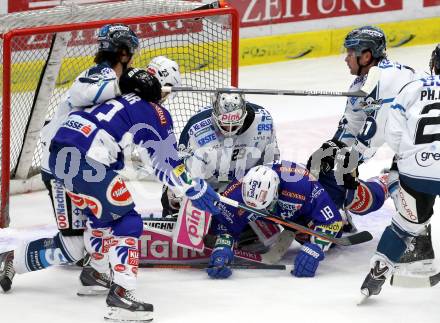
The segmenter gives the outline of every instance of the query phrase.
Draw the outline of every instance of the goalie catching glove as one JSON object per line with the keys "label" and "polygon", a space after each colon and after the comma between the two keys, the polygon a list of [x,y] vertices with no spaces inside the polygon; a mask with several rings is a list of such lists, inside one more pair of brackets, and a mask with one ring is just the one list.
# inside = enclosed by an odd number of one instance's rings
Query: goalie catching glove
{"label": "goalie catching glove", "polygon": [[144,70],[135,68],[127,68],[120,77],[119,82],[119,86],[122,94],[132,93],[133,92],[143,99],[148,102],[159,102],[162,97],[161,85],[158,79]]}

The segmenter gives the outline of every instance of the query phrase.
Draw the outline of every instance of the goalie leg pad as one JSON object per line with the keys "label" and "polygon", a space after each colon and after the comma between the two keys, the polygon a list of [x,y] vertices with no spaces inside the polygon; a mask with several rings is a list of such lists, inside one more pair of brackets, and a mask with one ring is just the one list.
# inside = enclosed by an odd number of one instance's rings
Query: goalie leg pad
{"label": "goalie leg pad", "polygon": [[14,252],[14,268],[17,273],[23,273],[45,269],[53,265],[68,263],[72,263],[80,260],[83,256],[83,247],[84,249],[83,237],[64,237],[59,233],[52,238],[44,238],[25,243],[17,248]]}

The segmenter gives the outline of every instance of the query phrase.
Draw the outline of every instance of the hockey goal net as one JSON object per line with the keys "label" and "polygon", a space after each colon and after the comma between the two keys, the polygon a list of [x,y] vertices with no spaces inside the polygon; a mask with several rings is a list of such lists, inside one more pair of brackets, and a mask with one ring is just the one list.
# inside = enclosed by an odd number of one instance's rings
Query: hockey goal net
{"label": "hockey goal net", "polygon": [[[140,49],[135,57],[134,66],[145,67],[152,58],[159,55],[164,55],[178,62],[182,72],[182,86],[207,87],[222,87],[238,84],[238,13],[233,9],[224,4],[214,9],[199,9],[202,3],[197,2],[170,0],[134,0],[91,5],[65,5],[49,9],[12,14],[0,18],[0,45],[2,65],[0,69],[2,82],[1,119],[1,203],[0,228],[8,225],[9,215],[8,205],[11,180],[25,181],[39,173],[41,154],[40,130],[56,110],[63,95],[78,74],[92,65],[96,48],[96,37],[98,29],[107,23],[125,23],[133,29],[140,39]],[[190,116],[201,108],[210,104],[210,94],[181,92],[166,103],[173,116],[177,137]]]}

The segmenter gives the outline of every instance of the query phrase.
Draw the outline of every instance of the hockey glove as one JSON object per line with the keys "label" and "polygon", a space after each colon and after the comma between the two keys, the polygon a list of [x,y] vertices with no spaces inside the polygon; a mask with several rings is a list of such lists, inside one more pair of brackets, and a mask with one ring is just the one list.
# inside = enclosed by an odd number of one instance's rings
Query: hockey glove
{"label": "hockey glove", "polygon": [[326,173],[334,169],[335,165],[335,159],[337,154],[341,148],[346,147],[344,143],[337,140],[332,139],[323,143],[320,148],[313,153],[309,158],[307,164],[307,168],[313,176],[318,177],[320,172]]}
{"label": "hockey glove", "polygon": [[134,92],[143,99],[149,102],[158,102],[162,99],[161,85],[157,78],[146,71],[141,69],[133,68],[127,68],[123,73],[119,79],[119,86],[122,94],[125,94]]}
{"label": "hockey glove", "polygon": [[210,261],[208,267],[206,271],[209,277],[216,279],[225,279],[232,275],[232,271],[229,266],[233,258],[233,239],[231,235],[227,234],[222,234],[217,236],[215,247],[210,257]]}
{"label": "hockey glove", "polygon": [[220,213],[220,211],[214,203],[214,202],[219,201],[219,196],[214,190],[207,182],[202,179],[194,178],[196,179],[192,179],[192,185],[186,190],[185,195],[191,200],[193,205],[197,208],[201,209],[215,215]]}
{"label": "hockey glove", "polygon": [[297,277],[314,277],[318,266],[320,261],[324,259],[324,253],[318,245],[311,243],[305,243],[296,257],[294,261],[294,268],[291,272],[291,274]]}

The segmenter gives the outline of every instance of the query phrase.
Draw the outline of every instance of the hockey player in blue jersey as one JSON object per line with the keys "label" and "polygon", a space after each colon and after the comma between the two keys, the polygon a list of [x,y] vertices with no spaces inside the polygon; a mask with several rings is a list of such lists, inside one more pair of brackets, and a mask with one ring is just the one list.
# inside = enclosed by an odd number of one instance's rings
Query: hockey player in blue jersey
{"label": "hockey player in blue jersey", "polygon": [[[83,232],[85,225],[85,217],[82,211],[71,202],[62,184],[51,174],[48,163],[50,142],[58,128],[66,119],[70,112],[82,109],[135,90],[142,91],[149,100],[158,100],[161,96],[161,83],[155,76],[138,73],[130,73],[132,61],[140,41],[128,26],[120,24],[104,25],[99,31],[97,39],[98,47],[94,60],[96,64],[79,75],[65,95],[50,122],[48,122],[42,130],[42,178],[49,192],[54,211],[59,234],[53,239],[39,239],[15,250],[14,266],[12,266],[12,253],[8,256],[10,267],[16,269],[10,273],[8,281],[1,285],[5,290],[9,290],[14,272],[23,273],[43,269],[54,264],[72,260],[82,256],[83,252]],[[98,279],[110,283],[109,277],[104,275]],[[43,255],[47,255],[46,260]]]}
{"label": "hockey player in blue jersey", "polygon": [[412,240],[424,234],[433,214],[433,208],[436,198],[440,193],[440,168],[437,161],[440,154],[440,128],[438,118],[438,111],[440,107],[440,43],[433,51],[431,56],[430,67],[432,75],[413,81],[403,88],[390,107],[387,128],[385,132],[385,140],[397,155],[397,167],[399,174],[399,180],[397,185],[398,197],[395,201],[396,211],[393,215],[391,225],[387,226],[380,239],[375,253],[370,262],[371,268],[361,287],[361,292],[365,298],[379,294],[385,281],[395,270],[401,257],[407,249],[411,248]]}
{"label": "hockey player in blue jersey", "polygon": [[[273,120],[269,112],[262,107],[246,100],[243,94],[223,92],[216,92],[212,100],[212,106],[202,110],[189,119],[182,132],[179,139],[179,150],[183,157],[187,168],[193,175],[205,179],[217,192],[222,192],[231,181],[237,178],[241,178],[247,170],[254,166],[272,162],[279,159],[279,152]],[[243,233],[243,237],[240,241],[240,245],[253,246],[254,250],[266,249],[275,236],[277,227],[268,225],[260,226],[258,221],[251,224],[249,228]],[[162,197],[163,215],[170,215],[178,213],[180,199],[170,189],[166,189]],[[270,233],[267,228],[275,229]]]}
{"label": "hockey player in blue jersey", "polygon": [[[157,178],[167,185],[179,190],[191,200],[195,206],[213,213],[218,213],[212,202],[218,199],[217,195],[205,181],[197,179],[190,179],[182,162],[177,155],[176,144],[171,117],[168,111],[157,103],[148,103],[134,92],[108,101],[98,106],[71,113],[59,129],[51,143],[49,163],[52,173],[61,181],[68,191],[73,203],[86,211],[92,234],[88,250],[93,250],[95,243],[103,243],[107,248],[108,257],[113,273],[113,283],[106,299],[110,309],[106,317],[112,319],[127,319],[140,316],[151,319],[152,305],[134,299],[132,293],[135,288],[138,262],[138,239],[142,231],[143,225],[140,215],[135,211],[131,195],[117,171],[124,166],[124,151],[129,150],[134,143],[138,148],[142,161],[152,167]],[[102,237],[104,229],[110,237]],[[93,236],[95,228],[97,236]]]}
{"label": "hockey player in blue jersey", "polygon": [[[337,208],[325,190],[309,173],[304,167],[292,162],[282,161],[266,166],[257,166],[250,169],[241,181],[235,180],[224,190],[223,195],[234,200],[244,203],[249,206],[261,210],[265,210],[273,214],[333,236],[339,235],[342,227],[342,218]],[[233,273],[229,265],[233,258],[233,252],[234,244],[243,229],[249,222],[264,218],[219,202],[220,214],[216,215],[210,228],[217,237],[214,249],[207,270],[208,275],[213,278],[227,278]],[[305,241],[294,261],[294,269],[291,274],[297,277],[313,277],[316,271],[320,261],[324,259],[324,253],[330,246],[329,242],[311,236],[309,240]]]}

